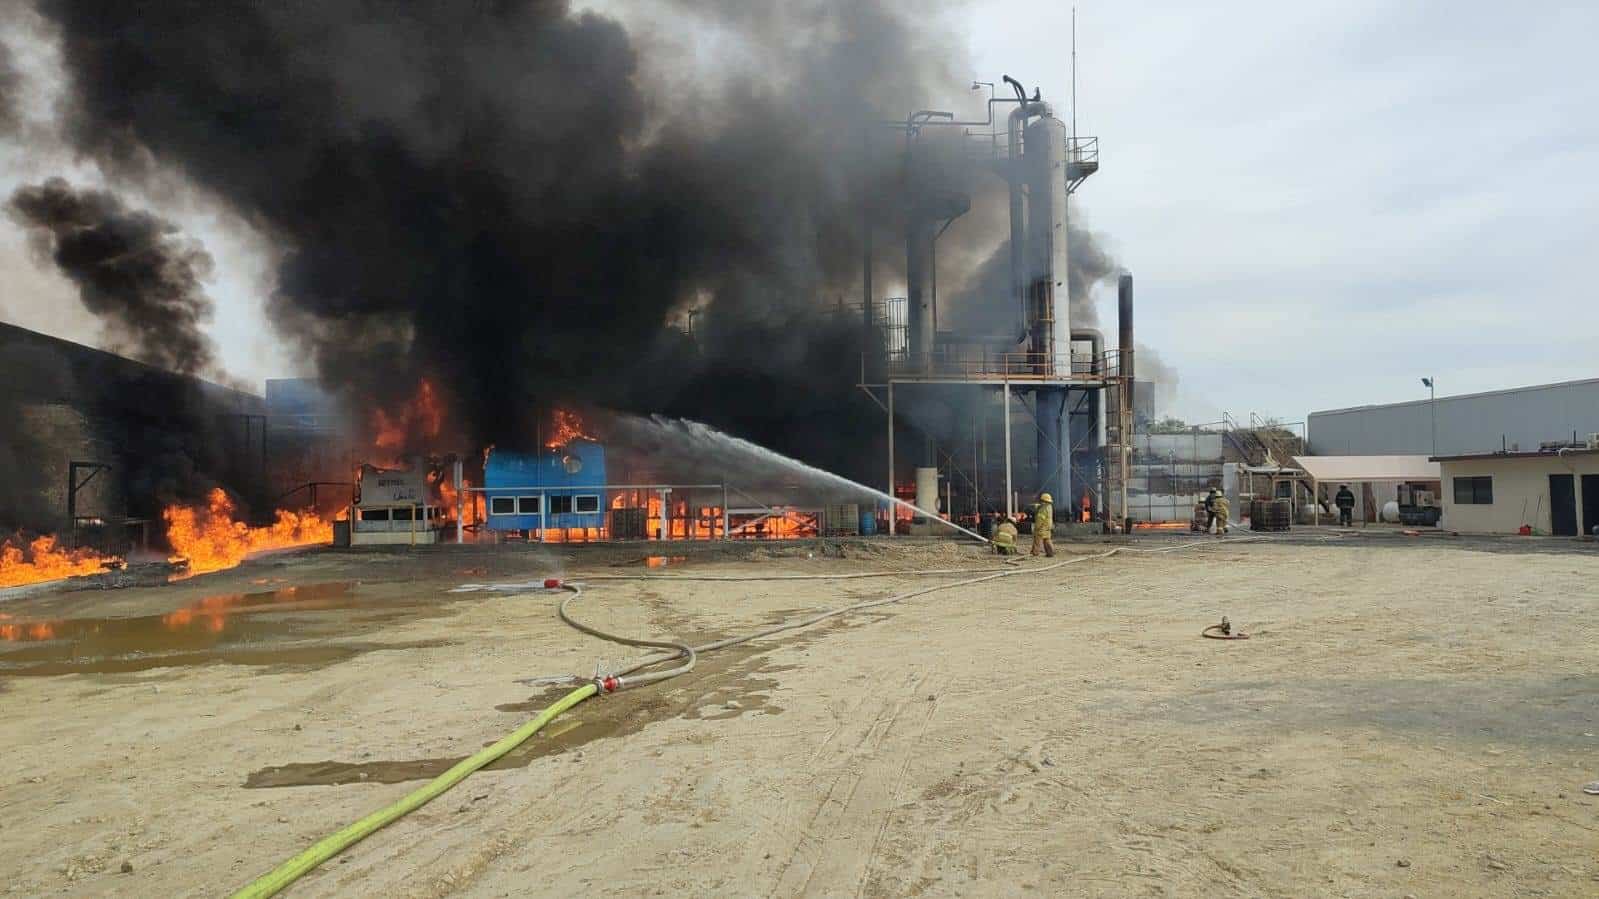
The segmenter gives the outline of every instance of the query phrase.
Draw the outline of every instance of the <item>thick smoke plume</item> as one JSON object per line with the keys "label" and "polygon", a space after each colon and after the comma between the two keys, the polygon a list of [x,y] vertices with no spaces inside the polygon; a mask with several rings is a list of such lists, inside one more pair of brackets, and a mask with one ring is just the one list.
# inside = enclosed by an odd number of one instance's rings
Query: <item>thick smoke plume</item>
{"label": "thick smoke plume", "polygon": [[158,367],[186,374],[206,373],[214,369],[214,348],[200,328],[214,309],[202,283],[211,275],[213,260],[197,240],[184,237],[175,225],[148,212],[128,209],[117,196],[102,190],[76,189],[61,178],[50,178],[42,184],[19,187],[11,197],[7,208],[12,218],[27,229],[36,249],[76,285],[82,305],[105,323],[107,343],[116,350]]}
{"label": "thick smoke plume", "polygon": [[[785,4],[656,4],[664,15],[715,28],[720,69],[690,72],[610,18],[555,2],[369,4],[355,0],[109,5],[91,0],[39,0],[40,10],[59,27],[74,89],[70,132],[78,148],[121,177],[137,178],[152,167],[173,168],[261,228],[286,250],[270,312],[277,327],[306,349],[327,381],[371,402],[392,399],[427,374],[447,391],[471,441],[526,441],[535,408],[563,397],[696,415],[718,424],[828,406],[835,416],[862,403],[849,377],[856,333],[793,326],[803,310],[858,290],[860,196],[892,193],[892,160],[863,161],[862,127],[965,87],[942,72],[952,55],[924,27],[926,4],[806,0]],[[663,323],[688,306],[707,306],[697,349],[662,332]],[[647,87],[661,78],[673,88],[656,95]]]}
{"label": "thick smoke plume", "polygon": [[[994,333],[1004,330],[993,325],[1002,322],[1014,330],[1021,322],[1011,279],[1009,240],[1005,239],[971,272],[962,288],[950,296],[951,321],[955,326]],[[1073,327],[1094,328],[1099,326],[1097,310],[1091,292],[1095,286],[1113,280],[1120,272],[1120,267],[1100,243],[1096,234],[1068,218],[1068,237],[1070,314]]]}

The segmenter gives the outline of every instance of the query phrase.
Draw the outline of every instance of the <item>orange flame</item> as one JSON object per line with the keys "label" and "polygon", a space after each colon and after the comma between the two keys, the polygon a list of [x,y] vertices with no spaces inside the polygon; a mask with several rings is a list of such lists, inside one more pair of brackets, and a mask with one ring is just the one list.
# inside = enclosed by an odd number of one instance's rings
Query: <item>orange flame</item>
{"label": "orange flame", "polygon": [[17,535],[0,542],[0,588],[29,584],[69,577],[100,573],[107,568],[120,566],[122,559],[114,556],[104,556],[91,549],[57,548],[57,538],[53,536],[41,536],[25,543],[21,536]]}
{"label": "orange flame", "polygon": [[546,444],[547,448],[552,450],[559,449],[578,439],[594,441],[594,437],[584,432],[583,422],[577,414],[565,409],[557,409],[554,414],[555,429],[551,438]]}
{"label": "orange flame", "polygon": [[442,403],[430,381],[421,378],[415,396],[396,413],[392,415],[381,409],[374,410],[372,417],[372,426],[374,433],[374,445],[380,449],[394,451],[410,448],[409,443],[413,437],[432,439],[437,437],[441,430],[443,422],[443,410]]}
{"label": "orange flame", "polygon": [[234,518],[235,505],[222,489],[211,490],[206,507],[171,506],[163,511],[168,527],[168,539],[173,549],[172,561],[188,560],[190,575],[235,567],[253,552],[332,542],[332,522],[311,510],[300,513],[278,509],[276,523],[265,527],[253,528]]}

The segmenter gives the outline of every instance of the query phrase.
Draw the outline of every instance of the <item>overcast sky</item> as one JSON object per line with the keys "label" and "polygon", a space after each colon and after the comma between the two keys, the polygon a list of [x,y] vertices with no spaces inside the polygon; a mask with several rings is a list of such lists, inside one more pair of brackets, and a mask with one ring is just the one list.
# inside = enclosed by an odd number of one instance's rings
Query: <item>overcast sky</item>
{"label": "overcast sky", "polygon": [[[1078,193],[1075,212],[1137,278],[1140,341],[1156,348],[1181,376],[1171,413],[1199,422],[1253,411],[1298,421],[1310,410],[1425,397],[1419,377],[1432,374],[1445,395],[1599,375],[1599,315],[1592,286],[1593,254],[1599,247],[1599,78],[1593,60],[1599,5],[1387,2],[1193,3],[1165,1],[1079,4],[1079,132],[1101,137],[1102,169]],[[974,78],[994,82],[1006,72],[1064,102],[1069,86],[1069,3],[977,3],[966,16]],[[296,368],[264,331],[259,299],[268,280],[260,254],[236,245],[183,204],[165,212],[205,237],[218,263],[216,335],[230,369],[253,382]],[[0,262],[11,272],[0,318],[68,336],[89,337],[93,328],[63,281],[27,266],[20,233],[0,225]],[[0,155],[0,188],[73,169]],[[1112,327],[1115,303],[1107,291],[1100,317]],[[18,302],[46,294],[55,303]]]}
{"label": "overcast sky", "polygon": [[[1102,137],[1102,170],[1078,192],[1078,212],[1137,278],[1139,336],[1180,370],[1177,414],[1196,419],[1256,411],[1298,420],[1311,410],[1425,397],[1419,377],[1434,374],[1442,394],[1599,376],[1599,315],[1594,286],[1594,256],[1599,247],[1599,75],[1594,66],[1599,4],[1450,2],[1195,3],[1166,1],[1079,4],[1079,132]],[[995,4],[971,16],[976,67],[1054,86],[1069,83],[1069,3]]]}

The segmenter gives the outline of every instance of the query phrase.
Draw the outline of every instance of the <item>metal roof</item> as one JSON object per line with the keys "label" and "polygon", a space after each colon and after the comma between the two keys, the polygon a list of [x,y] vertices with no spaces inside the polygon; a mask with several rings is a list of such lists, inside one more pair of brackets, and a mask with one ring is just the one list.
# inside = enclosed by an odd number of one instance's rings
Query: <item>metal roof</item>
{"label": "metal roof", "polygon": [[[1564,387],[1599,384],[1599,378],[1593,378],[1523,386],[1465,394],[1439,395],[1436,400],[1439,404],[1448,401],[1463,400],[1545,390]],[[1429,398],[1386,403],[1372,404],[1313,411],[1309,415],[1323,416],[1376,409],[1385,409],[1418,406],[1427,406],[1435,401]]]}
{"label": "metal roof", "polygon": [[1313,479],[1321,482],[1340,481],[1344,482],[1422,480],[1441,480],[1441,469],[1439,463],[1424,455],[1377,455],[1373,456],[1294,456],[1292,461]]}
{"label": "metal roof", "polygon": [[1502,459],[1557,458],[1563,455],[1592,455],[1599,454],[1599,450],[1589,449],[1585,447],[1567,447],[1560,450],[1554,450],[1530,452],[1499,452],[1453,455],[1433,457],[1437,462]]}

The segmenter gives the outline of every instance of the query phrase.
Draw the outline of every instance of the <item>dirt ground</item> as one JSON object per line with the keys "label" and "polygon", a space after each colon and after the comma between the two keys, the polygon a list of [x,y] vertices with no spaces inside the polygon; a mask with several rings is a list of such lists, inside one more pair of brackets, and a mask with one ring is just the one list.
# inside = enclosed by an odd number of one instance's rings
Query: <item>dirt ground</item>
{"label": "dirt ground", "polygon": [[[583,704],[506,759],[308,875],[290,896],[767,895],[1593,896],[1599,893],[1599,798],[1581,791],[1599,772],[1599,551],[1542,541],[1533,553],[1472,541],[1329,538],[1317,540],[1142,539],[1112,556],[932,594],[705,658],[688,677]],[[846,545],[843,560],[819,545],[721,554],[700,549],[648,571],[635,549],[439,548],[425,554],[313,551],[163,587],[40,595],[1,603],[0,888],[22,895],[211,895],[224,894],[528,720],[553,694],[515,679],[593,670],[635,653],[579,634],[557,621],[552,593],[448,594],[460,583],[649,571],[653,580],[593,582],[577,610],[596,625],[635,635],[701,639],[959,576],[807,581],[692,582],[673,577],[983,567],[995,561],[974,547],[900,540]],[[1198,636],[1225,614],[1252,639],[1225,643]],[[1062,550],[1084,556],[1110,547],[1083,543]]]}

